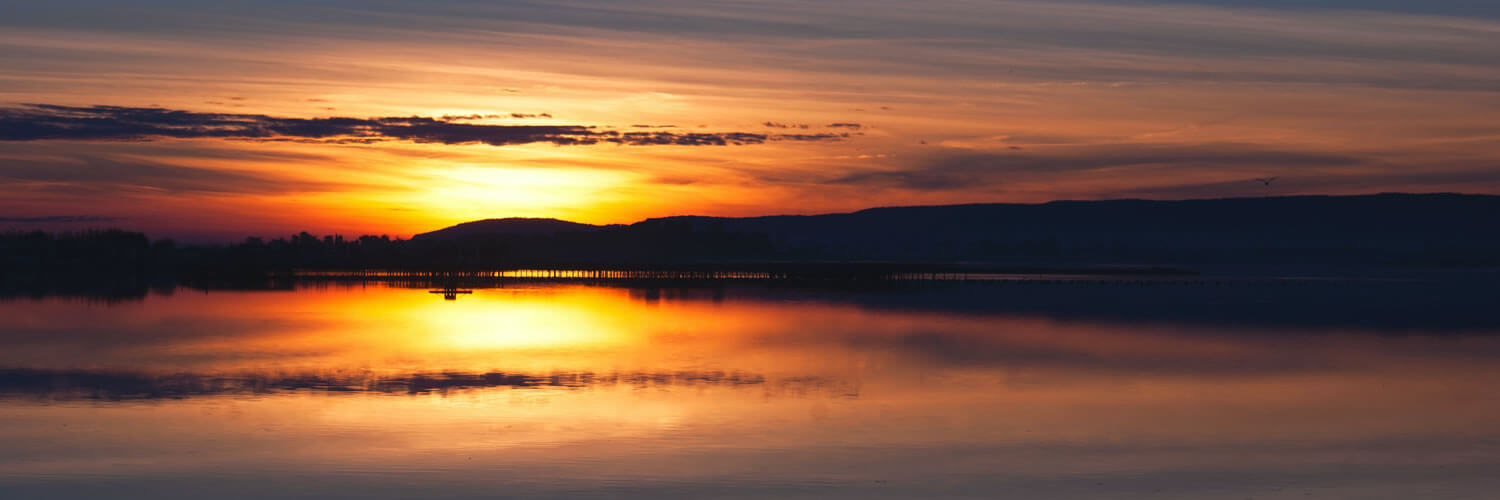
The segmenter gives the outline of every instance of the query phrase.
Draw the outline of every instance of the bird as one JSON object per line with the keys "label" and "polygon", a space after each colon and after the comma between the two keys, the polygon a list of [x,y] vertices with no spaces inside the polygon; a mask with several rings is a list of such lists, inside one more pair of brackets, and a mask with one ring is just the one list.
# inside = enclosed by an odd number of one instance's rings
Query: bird
{"label": "bird", "polygon": [[1276,181],[1280,177],[1268,177],[1264,178],[1257,178],[1253,180],[1261,183],[1265,186],[1270,186],[1272,182]]}

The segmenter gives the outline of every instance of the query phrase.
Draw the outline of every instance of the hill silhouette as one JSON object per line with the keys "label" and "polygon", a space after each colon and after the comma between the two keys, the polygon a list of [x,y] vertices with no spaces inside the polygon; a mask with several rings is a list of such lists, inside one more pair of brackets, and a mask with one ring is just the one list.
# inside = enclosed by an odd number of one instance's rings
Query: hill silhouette
{"label": "hill silhouette", "polygon": [[679,270],[691,273],[752,270],[803,276],[874,276],[897,272],[1033,272],[1066,273],[1129,269],[1283,273],[1290,269],[1317,273],[1399,268],[1500,268],[1500,196],[1451,194],[1380,194],[1357,196],[1307,196],[1169,201],[1127,200],[873,208],[850,213],[800,216],[728,217],[680,216],[649,219],[628,225],[595,226],[552,219],[490,219],[461,224],[404,240],[380,236],[297,235],[269,240],[253,238],[228,246],[182,246],[118,230],[66,234],[22,233],[0,234],[0,296],[57,292],[94,293],[102,297],[136,296],[174,281],[212,284],[226,282],[279,286],[265,278],[302,270],[399,270],[461,272],[547,268]]}
{"label": "hill silhouette", "polygon": [[502,218],[498,219],[487,219],[462,223],[442,229],[413,236],[413,240],[447,240],[504,235],[529,234],[550,234],[591,231],[605,227],[560,220],[553,218]]}
{"label": "hill silhouette", "polygon": [[545,255],[593,260],[659,260],[745,258],[807,260],[954,261],[1073,260],[1112,262],[1193,263],[1224,261],[1424,260],[1452,264],[1493,259],[1500,246],[1500,233],[1490,221],[1500,213],[1500,196],[1452,194],[1390,194],[1349,196],[1300,196],[1166,201],[1144,200],[1064,201],[1036,204],[981,204],[874,208],[850,213],[748,217],[679,216],[649,219],[629,225],[595,226],[554,221],[532,223],[479,221],[416,236],[414,240],[497,247],[519,254]]}

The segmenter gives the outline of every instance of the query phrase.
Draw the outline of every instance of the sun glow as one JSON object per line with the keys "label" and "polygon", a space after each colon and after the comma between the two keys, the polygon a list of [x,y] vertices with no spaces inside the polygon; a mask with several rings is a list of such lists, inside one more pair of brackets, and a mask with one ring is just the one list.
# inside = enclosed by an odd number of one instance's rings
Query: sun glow
{"label": "sun glow", "polygon": [[425,187],[412,194],[406,205],[426,213],[441,214],[441,218],[456,222],[495,217],[499,214],[528,217],[555,217],[591,220],[599,218],[592,211],[593,206],[614,201],[617,196],[610,190],[630,185],[635,176],[629,173],[590,169],[546,168],[510,168],[494,166],[464,165],[454,168],[435,168],[427,172],[432,181]]}

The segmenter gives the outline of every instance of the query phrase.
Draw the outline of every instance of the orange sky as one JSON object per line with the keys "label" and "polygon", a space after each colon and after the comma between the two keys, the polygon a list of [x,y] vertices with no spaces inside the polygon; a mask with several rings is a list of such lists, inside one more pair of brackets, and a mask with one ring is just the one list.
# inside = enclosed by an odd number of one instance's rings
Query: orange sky
{"label": "orange sky", "polygon": [[[418,9],[392,4],[301,3],[251,9],[160,1],[130,5],[17,7],[0,34],[0,165],[0,229],[116,227],[190,239],[222,239],[295,232],[410,235],[481,217],[529,216],[612,224],[674,214],[745,215],[842,211],[885,205],[1135,197],[1170,198],[1396,191],[1499,193],[1500,19],[1436,7],[1427,12],[1285,8],[1279,2],[863,2],[761,2],[756,5],[662,0],[626,6],[588,1],[483,5],[437,1]],[[31,137],[27,104],[136,107],[283,118],[502,115],[471,124],[597,127],[601,131],[724,134],[850,134],[833,140],[774,140],[746,145],[446,144],[387,137],[363,143],[309,137]],[[1279,176],[1269,188],[1252,179]]]}

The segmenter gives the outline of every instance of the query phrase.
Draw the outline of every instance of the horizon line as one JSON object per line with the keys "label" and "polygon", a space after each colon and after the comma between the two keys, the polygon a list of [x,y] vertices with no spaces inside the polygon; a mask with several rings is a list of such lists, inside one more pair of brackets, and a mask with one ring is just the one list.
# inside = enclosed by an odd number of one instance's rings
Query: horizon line
{"label": "horizon line", "polygon": [[[1353,194],[1301,194],[1258,196],[1239,196],[1212,198],[1153,199],[1143,198],[1073,199],[1060,199],[1034,203],[1014,202],[985,202],[927,205],[889,205],[869,207],[850,211],[803,214],[787,213],[744,216],[725,216],[684,214],[649,217],[632,222],[596,224],[572,221],[553,217],[498,217],[468,220],[451,224],[424,232],[413,233],[405,238],[400,235],[364,233],[357,236],[389,236],[393,239],[409,239],[421,235],[479,222],[515,220],[553,221],[597,228],[626,227],[641,223],[660,220],[696,218],[707,219],[749,219],[851,215],[878,210],[944,208],[990,206],[1041,206],[1072,203],[1109,203],[1130,202],[1167,203],[1304,198],[1365,198],[1387,196],[1418,196],[1491,197],[1500,198],[1500,194],[1455,192],[1451,191],[1427,192],[1408,192],[1385,191],[1373,193]],[[116,221],[128,218],[87,215],[1,216],[0,222],[64,223]],[[39,232],[56,235],[117,231],[150,235],[144,230],[135,230],[119,226],[97,226],[68,230],[14,229],[0,229],[0,233],[30,233]],[[345,233],[334,231],[322,235],[342,237]],[[293,237],[302,233],[313,234],[307,231],[293,232]],[[176,240],[172,237],[151,241]],[[239,239],[260,237],[251,235]]]}

